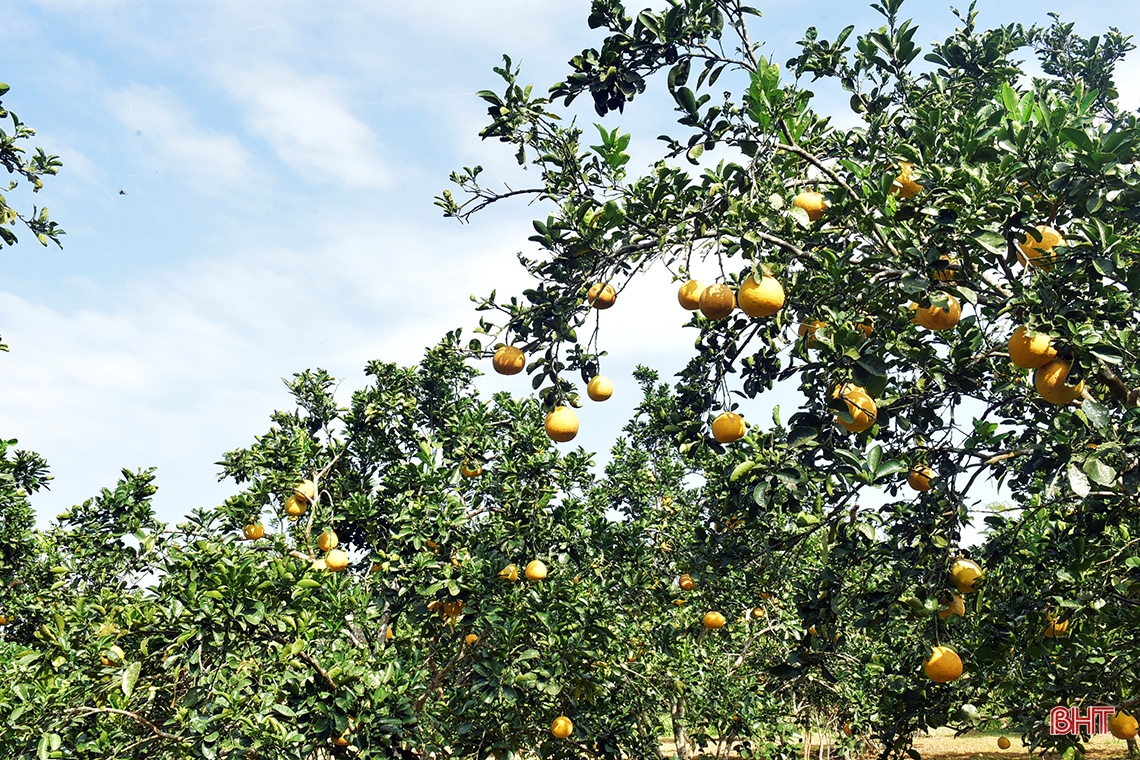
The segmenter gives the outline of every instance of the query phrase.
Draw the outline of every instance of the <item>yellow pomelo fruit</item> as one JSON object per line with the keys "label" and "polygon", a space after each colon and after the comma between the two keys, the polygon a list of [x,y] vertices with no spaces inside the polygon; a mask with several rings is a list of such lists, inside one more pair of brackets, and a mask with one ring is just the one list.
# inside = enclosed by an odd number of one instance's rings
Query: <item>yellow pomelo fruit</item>
{"label": "yellow pomelo fruit", "polygon": [[806,191],[797,195],[793,200],[793,205],[802,209],[806,212],[809,219],[814,222],[821,218],[827,205],[823,195],[817,192],[810,191]]}
{"label": "yellow pomelo fruit", "polygon": [[689,311],[693,311],[698,309],[700,304],[700,299],[705,289],[705,285],[697,279],[687,281],[678,289],[678,301],[683,308]]}
{"label": "yellow pomelo fruit", "polygon": [[285,511],[288,516],[295,518],[301,516],[306,512],[307,506],[305,502],[299,499],[295,495],[290,497],[286,500],[285,507]]}
{"label": "yellow pomelo fruit", "polygon": [[466,478],[470,478],[479,477],[483,470],[480,464],[470,464],[465,462],[461,467],[460,470],[461,475]]}
{"label": "yellow pomelo fruit", "polygon": [[509,564],[499,572],[499,578],[502,580],[506,580],[512,582],[517,581],[519,577],[519,574],[517,566],[513,564]]}
{"label": "yellow pomelo fruit", "polygon": [[922,308],[912,303],[915,313],[914,321],[923,327],[933,331],[939,331],[952,328],[958,324],[961,316],[961,308],[960,303],[956,297],[946,294],[949,300],[947,309],[932,305],[926,308]]}
{"label": "yellow pomelo fruit", "polygon": [[541,560],[533,560],[525,567],[525,574],[528,580],[535,581],[544,580],[547,576],[547,567]]}
{"label": "yellow pomelo fruit", "polygon": [[1045,628],[1044,635],[1047,638],[1054,638],[1064,636],[1069,628],[1070,620],[1058,621],[1050,619]]}
{"label": "yellow pomelo fruit", "polygon": [[295,486],[294,494],[298,500],[308,503],[312,502],[316,496],[316,487],[313,481],[306,479]]}
{"label": "yellow pomelo fruit", "polygon": [[248,540],[254,540],[262,538],[265,532],[264,526],[260,522],[246,525],[243,529],[244,538]]}
{"label": "yellow pomelo fruit", "polygon": [[1037,225],[1036,229],[1042,239],[1038,241],[1027,231],[1024,241],[1018,244],[1018,258],[1023,265],[1033,267],[1040,267],[1046,271],[1051,270],[1054,257],[1052,252],[1054,247],[1064,244],[1064,239],[1058,231],[1047,225]]}
{"label": "yellow pomelo fruit", "polygon": [[497,349],[492,360],[493,368],[497,373],[505,375],[512,375],[517,374],[525,368],[525,356],[522,351],[515,347],[507,345],[504,345]]}
{"label": "yellow pomelo fruit", "polygon": [[802,338],[806,336],[806,344],[808,348],[816,348],[820,345],[814,338],[814,333],[819,329],[827,326],[827,323],[819,320],[812,320],[801,324],[797,327],[797,335]]}
{"label": "yellow pomelo fruit", "polygon": [[997,744],[1000,749],[1005,750],[1010,748],[1011,744],[1010,740],[1007,737],[1003,736],[997,740]]}
{"label": "yellow pomelo fruit", "polygon": [[983,570],[975,561],[959,557],[953,564],[950,571],[952,585],[961,593],[971,593],[975,590],[974,585],[977,580],[983,576]]}
{"label": "yellow pomelo fruit", "polygon": [[731,412],[724,412],[714,419],[712,426],[713,437],[720,443],[732,443],[743,437],[746,430],[746,425],[741,415]]}
{"label": "yellow pomelo fruit", "polygon": [[703,617],[703,625],[710,630],[723,628],[725,626],[726,622],[724,615],[717,611],[707,611]]}
{"label": "yellow pomelo fruit", "polygon": [[965,617],[965,612],[964,597],[960,594],[953,594],[946,609],[940,610],[938,613],[939,617],[944,620],[953,615],[961,617]]}
{"label": "yellow pomelo fruit", "polygon": [[587,387],[587,393],[590,399],[597,402],[608,400],[612,396],[614,389],[613,382],[604,376],[598,375],[590,380]]}
{"label": "yellow pomelo fruit", "polygon": [[1046,333],[1028,332],[1024,325],[1015,330],[1008,342],[1008,351],[1011,361],[1019,367],[1027,369],[1037,369],[1054,360],[1057,356],[1057,351],[1052,346],[1052,336]]}
{"label": "yellow pomelo fruit", "polygon": [[465,644],[468,646],[472,646],[477,642],[479,637],[475,634],[472,633],[465,636]]}
{"label": "yellow pomelo fruit", "polygon": [[596,283],[590,287],[587,296],[587,300],[592,307],[599,310],[609,309],[616,301],[616,291],[609,283]]}
{"label": "yellow pomelo fruit", "polygon": [[1114,737],[1124,740],[1132,739],[1136,738],[1140,730],[1137,719],[1130,714],[1119,711],[1109,718],[1108,723],[1109,730]]}
{"label": "yellow pomelo fruit", "polygon": [[686,591],[691,591],[695,586],[695,581],[687,574],[683,574],[679,577],[678,584],[681,590]]}
{"label": "yellow pomelo fruit", "polygon": [[558,739],[566,739],[573,731],[573,723],[567,716],[559,716],[553,722],[551,728],[551,732],[554,737]]}
{"label": "yellow pomelo fruit", "polygon": [[927,677],[938,683],[946,683],[954,681],[963,674],[963,664],[959,656],[954,650],[944,646],[932,647],[932,654],[924,663],[924,670]]}
{"label": "yellow pomelo fruit", "polygon": [[900,172],[896,177],[892,185],[891,192],[896,193],[905,198],[910,199],[918,195],[923,189],[922,185],[912,179],[912,164],[905,162],[900,162]]}
{"label": "yellow pomelo fruit", "polygon": [[718,320],[727,317],[734,309],[736,305],[735,296],[730,286],[723,283],[716,283],[704,289],[699,299],[699,309],[706,318],[712,320]]}
{"label": "yellow pomelo fruit", "polygon": [[866,392],[864,388],[847,382],[835,390],[834,397],[843,399],[852,418],[852,422],[848,423],[840,417],[835,418],[838,424],[850,432],[862,432],[873,426],[877,418],[877,407],[874,401]]}
{"label": "yellow pomelo fruit", "polygon": [[326,529],[317,537],[317,543],[320,550],[327,552],[335,548],[339,545],[339,539],[336,533],[331,529]]}
{"label": "yellow pomelo fruit", "polygon": [[349,560],[347,554],[342,550],[334,548],[328,552],[325,558],[325,562],[328,570],[335,572],[340,572],[347,568]]}
{"label": "yellow pomelo fruit", "polygon": [[1085,389],[1085,384],[1083,380],[1075,386],[1068,386],[1066,382],[1071,366],[1071,362],[1061,359],[1056,359],[1037,369],[1034,374],[1035,387],[1039,395],[1048,402],[1058,405],[1066,405],[1081,397]]}
{"label": "yellow pomelo fruit", "polygon": [[747,316],[758,317],[765,317],[770,316],[782,309],[785,303],[785,292],[781,284],[774,278],[765,274],[758,283],[752,275],[742,284],[737,295],[737,301],[740,308]]}
{"label": "yellow pomelo fruit", "polygon": [[909,486],[914,490],[920,492],[928,492],[931,488],[931,481],[935,478],[935,473],[930,467],[923,465],[918,465],[910,470],[907,480]]}
{"label": "yellow pomelo fruit", "polygon": [[551,440],[562,443],[572,440],[576,435],[579,429],[579,423],[577,415],[570,407],[559,406],[547,415],[544,426],[546,433]]}

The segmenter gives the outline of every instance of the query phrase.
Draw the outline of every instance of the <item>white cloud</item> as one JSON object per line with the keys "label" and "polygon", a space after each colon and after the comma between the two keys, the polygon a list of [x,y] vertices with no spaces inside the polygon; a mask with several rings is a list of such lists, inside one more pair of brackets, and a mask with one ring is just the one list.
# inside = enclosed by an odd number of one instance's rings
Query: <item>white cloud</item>
{"label": "white cloud", "polygon": [[110,113],[138,139],[131,150],[139,168],[162,171],[166,176],[181,180],[208,194],[225,194],[228,190],[248,185],[252,171],[249,154],[235,136],[220,133],[197,124],[193,113],[179,101],[176,95],[164,89],[135,84],[108,94],[107,101]]}
{"label": "white cloud", "polygon": [[342,183],[352,187],[384,188],[388,186],[391,173],[381,155],[382,147],[376,133],[343,106],[345,86],[338,80],[330,76],[307,77],[287,68],[263,66],[255,69],[228,68],[219,73],[219,80],[233,89],[232,99],[246,106],[245,123],[252,134],[266,141],[281,161],[299,173],[306,180],[320,184]]}

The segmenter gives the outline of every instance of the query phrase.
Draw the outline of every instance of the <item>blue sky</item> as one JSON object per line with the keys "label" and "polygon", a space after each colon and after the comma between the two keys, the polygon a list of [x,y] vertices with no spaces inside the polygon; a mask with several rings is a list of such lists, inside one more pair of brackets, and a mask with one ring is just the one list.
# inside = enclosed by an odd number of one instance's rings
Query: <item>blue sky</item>
{"label": "blue sky", "polygon": [[[529,248],[530,220],[547,212],[521,203],[492,208],[466,227],[442,218],[431,202],[453,169],[482,163],[489,178],[521,179],[509,151],[477,137],[486,111],[473,92],[498,86],[491,69],[508,52],[540,90],[563,77],[569,57],[601,40],[586,24],[588,0],[348,1],[332,5],[311,0],[181,3],[134,0],[27,0],[4,9],[5,62],[0,77],[12,87],[4,105],[40,131],[36,143],[61,156],[65,166],[38,197],[67,231],[63,252],[28,242],[0,253],[0,333],[13,351],[0,357],[0,433],[47,456],[57,480],[35,502],[44,520],[114,482],[121,467],[158,467],[157,509],[164,520],[222,501],[235,487],[217,482],[214,461],[268,428],[268,414],[289,404],[280,378],[319,365],[343,380],[344,396],[364,383],[362,369],[370,358],[410,364],[450,328],[477,324],[469,294],[518,292],[528,284],[514,254]],[[658,270],[629,290],[603,320],[606,371],[619,387],[612,401],[583,409],[580,443],[594,451],[608,450],[636,400],[630,372],[639,362],[658,368],[666,378],[682,366],[693,345],[666,274]],[[756,3],[766,14],[752,28],[778,62],[790,57],[805,27],[814,24],[828,37],[850,22],[863,31],[881,21],[863,2],[820,3],[807,15],[799,1]],[[634,172],[653,160],[657,134],[670,131],[671,108],[661,97],[645,97],[605,123],[631,133]],[[1115,24],[1126,33],[1140,31],[1140,8],[1068,1],[1059,10],[1087,36]],[[922,45],[953,31],[949,3],[911,1],[905,13],[919,21]],[[981,1],[981,24],[1046,21],[1047,5]],[[1134,108],[1140,98],[1140,67],[1131,59],[1117,75],[1125,103]],[[490,376],[482,387],[527,392],[528,381]],[[845,99],[821,90],[818,107],[841,114]],[[658,342],[647,344],[640,329],[646,324],[663,325]],[[767,408],[783,397],[758,403],[751,418],[767,423]],[[22,211],[31,201],[17,192],[11,198]],[[583,124],[597,120],[590,110],[579,110]]]}

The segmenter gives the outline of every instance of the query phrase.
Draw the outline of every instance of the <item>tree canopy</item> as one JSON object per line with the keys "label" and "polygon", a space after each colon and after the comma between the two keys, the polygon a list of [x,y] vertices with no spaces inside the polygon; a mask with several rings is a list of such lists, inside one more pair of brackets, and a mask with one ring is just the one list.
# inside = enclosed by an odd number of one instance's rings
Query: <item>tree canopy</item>
{"label": "tree canopy", "polygon": [[[916,757],[914,735],[932,727],[1010,726],[1033,751],[1083,752],[1083,736],[1051,736],[1048,711],[1057,704],[1135,706],[1140,619],[1137,315],[1137,121],[1118,105],[1112,68],[1133,46],[1118,30],[1082,39],[1068,23],[978,29],[974,5],[959,16],[960,28],[924,55],[898,0],[875,3],[883,26],[826,40],[808,28],[795,57],[779,66],[752,43],[760,12],[733,0],[671,0],[667,9],[630,12],[617,0],[594,0],[587,23],[605,35],[601,45],[571,58],[567,78],[538,95],[506,56],[482,136],[507,143],[538,185],[495,191],[476,166],[456,173],[437,205],[461,221],[508,197],[534,195],[549,212],[534,224],[538,253],[521,259],[537,282],[521,295],[483,298],[477,337],[451,332],[413,368],[372,361],[366,386],[342,400],[329,373],[308,369],[287,382],[292,408],[272,414],[270,429],[218,463],[240,492],[169,527],[154,519],[152,471],[134,471],[39,532],[31,529],[29,495],[47,482],[40,458],[0,448],[1,747],[9,757],[327,758],[332,757],[660,757],[666,734],[676,755],[798,757],[810,733],[831,736],[840,752]],[[697,332],[694,355],[671,386],[650,367],[636,370],[641,398],[602,472],[548,415],[584,404],[575,387],[602,374],[606,318],[650,266],[666,266],[680,286],[678,316]],[[588,93],[599,116],[621,113],[652,85],[666,88],[679,114],[656,162],[640,175],[630,165],[630,135],[600,124],[596,146],[567,114]],[[475,361],[492,359],[497,372],[527,372],[538,397],[477,394]],[[808,78],[839,82],[859,123],[845,128],[814,109]],[[765,423],[749,417],[750,400],[779,386],[799,389],[806,403]],[[983,505],[976,490],[985,480],[1002,485],[1009,504]],[[1035,53],[1045,77],[1026,78],[1017,55]],[[985,527],[981,546],[964,546],[966,527]]]}

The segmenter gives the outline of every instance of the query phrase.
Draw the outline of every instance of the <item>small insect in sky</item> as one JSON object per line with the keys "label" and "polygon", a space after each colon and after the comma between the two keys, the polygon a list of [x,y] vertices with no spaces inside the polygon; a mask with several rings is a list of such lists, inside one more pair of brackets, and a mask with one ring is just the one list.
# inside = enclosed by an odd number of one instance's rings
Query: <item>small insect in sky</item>
{"label": "small insect in sky", "polygon": [[121,195],[125,195],[127,194],[125,190],[121,189],[119,191],[120,196]]}

